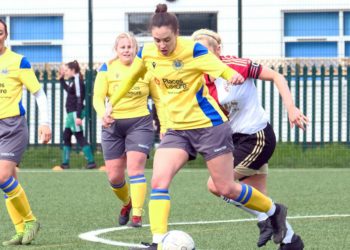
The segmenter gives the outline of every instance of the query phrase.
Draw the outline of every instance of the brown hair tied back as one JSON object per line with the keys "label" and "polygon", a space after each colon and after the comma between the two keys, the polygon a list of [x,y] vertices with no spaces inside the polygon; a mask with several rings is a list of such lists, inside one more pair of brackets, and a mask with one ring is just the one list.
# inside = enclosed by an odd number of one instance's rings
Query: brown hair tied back
{"label": "brown hair tied back", "polygon": [[178,33],[179,27],[179,23],[177,18],[175,14],[167,12],[167,5],[165,4],[158,4],[156,8],[155,12],[151,18],[150,23],[150,29],[151,31],[153,27],[159,27],[166,26],[170,27],[172,31],[176,34]]}
{"label": "brown hair tied back", "polygon": [[167,12],[167,5],[165,4],[158,4],[156,7],[155,13],[163,13]]}
{"label": "brown hair tied back", "polygon": [[79,76],[82,81],[83,77],[80,71],[81,71],[79,64],[77,61],[78,60],[73,60],[75,61],[69,62],[66,64],[69,69],[74,70],[75,73],[79,73]]}
{"label": "brown hair tied back", "polygon": [[5,21],[0,18],[0,23],[2,23],[3,24],[6,36],[8,35],[7,25]]}

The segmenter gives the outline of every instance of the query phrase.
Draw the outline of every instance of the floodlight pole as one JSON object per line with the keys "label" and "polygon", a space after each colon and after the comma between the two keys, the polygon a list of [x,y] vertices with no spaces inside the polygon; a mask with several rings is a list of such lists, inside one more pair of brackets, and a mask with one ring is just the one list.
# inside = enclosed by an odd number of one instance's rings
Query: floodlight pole
{"label": "floodlight pole", "polygon": [[242,57],[243,56],[242,53],[243,44],[242,43],[242,1],[240,0],[238,0],[238,57]]}
{"label": "floodlight pole", "polygon": [[88,68],[88,72],[87,76],[88,78],[86,82],[87,87],[86,104],[87,114],[86,125],[87,139],[88,137],[91,144],[93,150],[95,150],[96,146],[96,134],[95,136],[96,130],[96,115],[93,109],[91,108],[92,106],[93,72],[93,19],[92,0],[88,0],[88,28],[89,32],[88,37],[88,51],[89,57]]}
{"label": "floodlight pole", "polygon": [[92,0],[88,0],[88,20],[89,38],[88,37],[89,45],[88,43],[89,50],[89,69],[92,73],[93,67],[93,21],[92,4]]}

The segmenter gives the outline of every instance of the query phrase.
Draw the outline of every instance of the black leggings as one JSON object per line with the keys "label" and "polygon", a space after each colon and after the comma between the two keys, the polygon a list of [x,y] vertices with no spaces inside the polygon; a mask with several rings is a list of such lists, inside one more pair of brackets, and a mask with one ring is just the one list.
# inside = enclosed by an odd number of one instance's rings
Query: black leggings
{"label": "black leggings", "polygon": [[[70,128],[65,128],[65,129],[63,133],[63,137],[64,145],[66,146],[70,146],[72,145],[71,140],[71,136],[72,138],[73,133]],[[77,141],[80,146],[80,147],[84,147],[84,146],[88,145],[87,141],[83,134],[83,131],[79,131],[81,132],[75,132],[74,135]]]}

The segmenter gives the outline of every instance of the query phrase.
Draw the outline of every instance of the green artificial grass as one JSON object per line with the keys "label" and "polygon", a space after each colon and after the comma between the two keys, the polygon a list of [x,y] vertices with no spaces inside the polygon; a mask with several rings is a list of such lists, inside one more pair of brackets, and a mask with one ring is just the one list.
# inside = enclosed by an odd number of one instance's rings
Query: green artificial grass
{"label": "green artificial grass", "polygon": [[[121,202],[117,200],[110,189],[104,172],[85,170],[71,170],[59,172],[54,172],[49,170],[33,169],[19,172],[19,179],[27,194],[35,215],[41,221],[42,229],[37,238],[30,246],[10,248],[15,249],[127,249],[127,248],[86,241],[79,238],[79,234],[93,230],[116,227]],[[268,180],[268,187],[269,195],[276,201],[286,204],[288,208],[288,216],[292,217],[290,221],[296,233],[301,235],[305,244],[305,249],[346,249],[350,244],[350,217],[299,218],[292,219],[296,216],[310,216],[346,214],[350,214],[349,206],[350,196],[350,169],[271,169]],[[169,226],[169,230],[176,229],[188,232],[193,238],[198,250],[221,249],[257,249],[256,242],[258,235],[258,229],[255,221],[241,222],[214,222],[251,218],[248,214],[212,195],[206,191],[207,171],[203,169],[183,169],[177,174],[170,188],[171,202],[171,212],[169,223],[184,222],[184,225]],[[137,243],[151,240],[149,226],[138,229],[131,229],[101,234],[101,238],[129,243]],[[1,212],[0,217],[1,224],[0,233],[0,241],[8,239],[15,233],[2,201],[0,205]],[[145,205],[144,224],[148,224],[148,194]],[[278,249],[271,241],[264,249]],[[202,221],[204,224],[190,225],[185,223]],[[151,171],[147,169],[146,176],[149,184]]]}

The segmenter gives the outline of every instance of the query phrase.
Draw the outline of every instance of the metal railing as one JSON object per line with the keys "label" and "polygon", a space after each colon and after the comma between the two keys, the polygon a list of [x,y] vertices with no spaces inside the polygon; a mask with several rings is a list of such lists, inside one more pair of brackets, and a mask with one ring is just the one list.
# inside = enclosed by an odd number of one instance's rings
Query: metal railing
{"label": "metal railing", "polygon": [[[306,130],[292,129],[289,124],[287,114],[277,89],[273,83],[257,80],[255,82],[258,89],[260,100],[270,118],[270,122],[275,131],[278,142],[292,142],[296,144],[301,144],[305,147],[312,146],[321,145],[334,142],[350,144],[350,66],[306,66],[301,66],[297,64],[293,66],[279,66],[276,70],[284,75],[292,92],[295,103],[309,118],[311,122]],[[36,72],[37,76],[42,84],[44,89],[47,94],[51,113],[52,133],[53,133],[51,145],[60,145],[62,141],[62,135],[64,127],[65,117],[65,94],[57,78],[56,70],[42,70]],[[92,99],[93,79],[95,78],[96,72],[85,71],[86,87],[86,98],[85,102],[86,108],[85,129],[85,133],[90,143],[95,147],[100,141],[100,123],[92,106]],[[30,94],[25,91],[23,97],[23,103],[26,108],[28,124],[31,132],[30,139],[30,145],[38,145],[38,109]]]}

